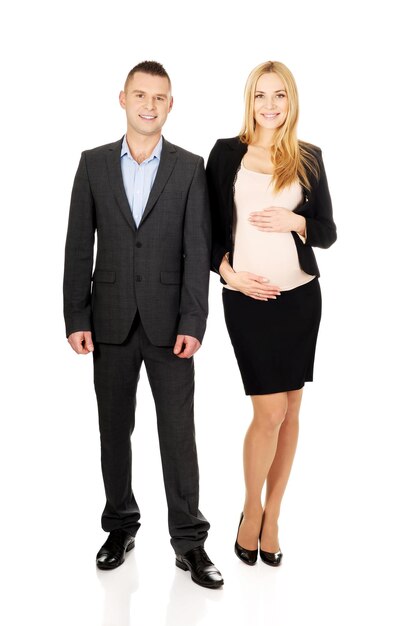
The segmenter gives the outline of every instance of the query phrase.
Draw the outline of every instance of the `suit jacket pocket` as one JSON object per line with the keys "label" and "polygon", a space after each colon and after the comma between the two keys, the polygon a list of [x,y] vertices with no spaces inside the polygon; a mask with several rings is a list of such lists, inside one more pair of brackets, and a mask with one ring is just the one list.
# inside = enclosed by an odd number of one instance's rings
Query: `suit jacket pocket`
{"label": "suit jacket pocket", "polygon": [[94,273],[92,278],[93,282],[98,283],[114,283],[115,281],[116,276],[114,271],[100,270],[96,269]]}
{"label": "suit jacket pocket", "polygon": [[163,271],[160,273],[160,277],[161,283],[166,284],[180,284],[181,282],[181,272],[177,271]]}

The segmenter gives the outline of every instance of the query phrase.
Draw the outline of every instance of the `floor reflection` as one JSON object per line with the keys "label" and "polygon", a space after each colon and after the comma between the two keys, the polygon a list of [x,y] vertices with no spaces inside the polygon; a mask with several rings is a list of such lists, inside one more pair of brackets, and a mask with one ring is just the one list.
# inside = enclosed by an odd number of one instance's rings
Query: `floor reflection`
{"label": "floor reflection", "polygon": [[222,601],[224,592],[222,588],[213,590],[202,587],[196,584],[191,580],[189,572],[185,572],[176,568],[174,574],[166,610],[165,626],[177,626],[181,624],[184,626],[193,626],[201,622],[213,604]]}
{"label": "floor reflection", "polygon": [[108,571],[102,571],[97,569],[97,577],[104,591],[104,600],[102,626],[131,626],[131,602],[132,596],[137,590],[139,586],[139,578],[137,565],[135,555],[135,549],[126,555],[125,563],[120,567],[114,570]]}

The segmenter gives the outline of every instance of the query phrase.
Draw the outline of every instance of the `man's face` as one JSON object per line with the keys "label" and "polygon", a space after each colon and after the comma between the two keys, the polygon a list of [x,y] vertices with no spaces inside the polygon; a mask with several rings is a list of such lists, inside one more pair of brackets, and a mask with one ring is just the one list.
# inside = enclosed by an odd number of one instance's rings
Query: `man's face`
{"label": "man's face", "polygon": [[151,75],[141,72],[136,72],[125,87],[125,91],[122,91],[119,96],[120,105],[125,109],[127,118],[128,128],[132,131],[141,135],[151,136],[156,134],[160,134],[162,128],[173,105],[173,99],[170,92],[169,80],[165,77]]}

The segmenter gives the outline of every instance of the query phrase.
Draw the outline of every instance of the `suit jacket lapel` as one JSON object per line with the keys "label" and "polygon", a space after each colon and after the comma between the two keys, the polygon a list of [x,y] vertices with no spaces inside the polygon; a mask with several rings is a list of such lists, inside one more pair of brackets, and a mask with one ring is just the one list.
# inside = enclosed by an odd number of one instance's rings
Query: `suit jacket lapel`
{"label": "suit jacket lapel", "polygon": [[168,142],[163,137],[163,143],[160,162],[154,183],[151,190],[139,227],[151,212],[163,190],[172,172],[177,160],[177,155],[175,146]]}
{"label": "suit jacket lapel", "polygon": [[136,226],[128,200],[126,196],[123,180],[121,165],[121,149],[123,138],[111,145],[106,156],[109,179],[111,186],[119,207],[125,218],[131,227],[136,231]]}

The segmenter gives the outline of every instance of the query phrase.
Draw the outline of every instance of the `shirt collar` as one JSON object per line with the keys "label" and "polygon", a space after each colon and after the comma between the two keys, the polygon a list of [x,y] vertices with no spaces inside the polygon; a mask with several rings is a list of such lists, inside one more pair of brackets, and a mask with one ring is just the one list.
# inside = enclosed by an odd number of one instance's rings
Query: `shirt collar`
{"label": "shirt collar", "polygon": [[[151,154],[147,159],[142,162],[147,163],[151,161],[155,158],[160,160],[161,156],[163,141],[162,135],[159,140]],[[136,161],[132,156],[130,152],[128,144],[126,138],[126,134],[123,138],[121,149],[121,158],[126,155],[131,159],[136,162]]]}

